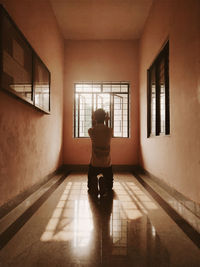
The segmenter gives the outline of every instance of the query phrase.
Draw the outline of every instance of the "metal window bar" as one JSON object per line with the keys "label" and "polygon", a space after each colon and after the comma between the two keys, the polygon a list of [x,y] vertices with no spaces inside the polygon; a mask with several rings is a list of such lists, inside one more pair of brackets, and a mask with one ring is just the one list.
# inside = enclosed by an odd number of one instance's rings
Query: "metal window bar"
{"label": "metal window bar", "polygon": [[112,118],[111,111],[112,110],[111,103],[111,93],[110,95],[110,104],[109,102],[110,106],[110,127],[113,128],[112,123],[112,119],[111,116]]}
{"label": "metal window bar", "polygon": [[[111,95],[111,104],[110,102],[111,106],[110,113],[111,126],[114,130],[114,105],[113,107],[114,102],[113,98],[114,98],[113,94],[109,94]],[[113,131],[113,135],[114,137],[114,133]]]}
{"label": "metal window bar", "polygon": [[150,86],[151,80],[150,69],[148,69],[147,72],[147,138],[150,137],[151,131],[151,104],[150,106],[151,98],[151,93]]}
{"label": "metal window bar", "polygon": [[[115,97],[118,98],[119,98],[119,103],[116,104],[119,104],[120,109],[118,109],[122,111],[121,117],[121,120],[119,120],[119,129],[120,129],[117,137],[120,137],[120,133],[121,133],[121,137],[123,137],[123,97],[120,96],[116,94],[114,94],[114,97],[113,99],[115,99]],[[115,113],[115,108],[113,110]],[[114,117],[114,122],[115,120],[115,115]],[[115,129],[114,127],[114,131],[115,133]]]}
{"label": "metal window bar", "polygon": [[[147,101],[148,108],[147,111],[147,137],[149,137],[153,134],[152,131],[152,100],[151,102],[152,94],[152,72],[155,67],[156,77],[155,81],[156,87],[156,112],[156,131],[155,135],[166,134],[166,135],[170,133],[169,109],[169,63],[168,65],[169,57],[169,40],[165,45],[163,49],[157,57],[147,72],[148,74],[148,80]],[[164,132],[161,128],[161,107],[162,103],[161,102],[161,82],[164,89],[164,102],[165,102],[163,114],[165,114],[164,124]],[[161,71],[164,79],[162,82],[160,75]],[[161,69],[161,65],[163,60],[164,60],[164,64],[163,69]]]}
{"label": "metal window bar", "polygon": [[129,100],[130,96],[130,92],[129,94],[130,90],[130,86],[128,83],[128,106],[127,104],[128,110],[128,119],[127,117],[128,122],[127,135],[128,139],[129,138],[129,134],[130,130],[129,131],[130,127],[130,117],[129,113],[130,109],[130,98]]}
{"label": "metal window bar", "polygon": [[165,117],[165,134],[170,134],[170,118],[169,101],[170,101],[169,98],[169,41],[166,45],[165,63],[165,94],[165,110],[166,108]]}
{"label": "metal window bar", "polygon": [[160,84],[159,69],[159,65],[157,62],[156,67],[156,135],[159,135],[160,133]]}
{"label": "metal window bar", "polygon": [[[73,112],[74,120],[74,137],[76,137],[76,94],[74,94],[74,114]],[[74,92],[75,90],[75,84],[74,86]]]}
{"label": "metal window bar", "polygon": [[[106,107],[110,114],[110,118],[111,118],[109,123],[112,128],[114,129],[115,125],[114,120],[114,95],[120,94],[121,96],[121,103],[120,103],[122,114],[121,113],[122,119],[122,124],[120,128],[121,128],[122,132],[122,137],[129,137],[129,83],[125,82],[121,83],[109,83],[105,82],[107,83],[76,83],[74,87],[74,137],[88,137],[88,135],[84,134],[84,136],[80,136],[80,97],[85,95],[83,94],[91,95],[91,112],[95,110],[95,106],[98,107],[98,99],[97,101],[98,96],[100,97],[101,101],[101,107],[104,108]],[[100,92],[94,92],[94,85],[99,85]],[[110,91],[105,93],[104,89],[104,85],[106,85],[110,87]],[[118,85],[119,89],[118,93],[116,90],[117,87],[114,88],[114,92],[112,92],[113,85]],[[89,122],[89,117],[87,114],[84,121]],[[124,119],[126,121],[126,125],[127,125],[126,129],[123,126]],[[124,99],[126,99],[126,102],[124,106],[124,103]],[[122,85],[124,85],[123,90],[121,93],[122,89]],[[126,115],[124,115],[125,110],[126,111]],[[76,117],[77,112],[78,112],[78,116]],[[76,129],[77,127],[77,123],[78,125],[78,129]],[[125,96],[123,100],[123,95]],[[95,102],[94,100],[96,100],[96,104]],[[77,102],[78,100],[78,104],[77,106]],[[78,124],[77,122],[76,120],[78,120]]]}
{"label": "metal window bar", "polygon": [[78,93],[78,137],[80,137],[80,97]]}

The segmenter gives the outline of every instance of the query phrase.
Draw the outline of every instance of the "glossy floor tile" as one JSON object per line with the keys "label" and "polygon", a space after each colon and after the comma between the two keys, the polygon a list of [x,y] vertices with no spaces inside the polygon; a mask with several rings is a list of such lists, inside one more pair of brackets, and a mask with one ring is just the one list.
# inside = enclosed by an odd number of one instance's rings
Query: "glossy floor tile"
{"label": "glossy floor tile", "polygon": [[73,173],[68,176],[49,196],[40,206],[35,207],[35,211],[28,219],[22,227],[18,228],[16,223],[16,232],[10,240],[3,248],[0,252],[0,266],[72,266],[118,266],[122,267],[131,266],[188,266],[200,266],[200,254],[199,249],[178,226],[164,210],[156,202],[131,173],[119,173],[114,176],[115,180],[114,185],[113,195],[104,199],[94,199],[89,196],[87,192],[87,174]]}
{"label": "glossy floor tile", "polygon": [[148,175],[143,174],[139,174],[139,177],[148,185],[159,195],[161,196],[163,200],[167,203],[186,221],[199,233],[200,233],[200,215],[199,204],[188,200],[182,195],[179,193],[174,191],[174,192],[170,194],[168,188],[168,191],[163,188],[157,183],[152,179],[149,179]]}

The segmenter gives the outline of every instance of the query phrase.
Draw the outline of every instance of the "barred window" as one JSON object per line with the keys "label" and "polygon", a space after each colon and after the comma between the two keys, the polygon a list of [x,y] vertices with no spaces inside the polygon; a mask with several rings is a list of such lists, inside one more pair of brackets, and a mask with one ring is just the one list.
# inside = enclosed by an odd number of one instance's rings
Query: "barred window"
{"label": "barred window", "polygon": [[109,114],[110,118],[109,123],[109,127],[113,127],[113,137],[129,137],[129,83],[125,82],[110,82],[112,83],[104,82],[99,83],[75,83],[74,100],[74,137],[80,138],[81,137],[89,137],[88,133],[88,129],[92,127],[92,112],[99,108],[103,108]]}
{"label": "barred window", "polygon": [[147,137],[158,135],[168,135],[170,132],[170,125],[169,102],[169,43],[168,41],[149,69],[148,70],[148,82],[147,113]]}

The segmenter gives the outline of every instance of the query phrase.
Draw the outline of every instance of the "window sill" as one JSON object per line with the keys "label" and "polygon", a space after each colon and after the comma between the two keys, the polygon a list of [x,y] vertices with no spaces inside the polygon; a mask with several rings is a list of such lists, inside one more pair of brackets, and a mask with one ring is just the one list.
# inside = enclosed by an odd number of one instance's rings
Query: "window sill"
{"label": "window sill", "polygon": [[171,134],[166,134],[168,135],[164,134],[159,134],[161,135],[150,135],[150,136],[146,138],[150,139],[148,138],[158,138],[161,137],[159,138],[167,137],[171,137]]}
{"label": "window sill", "polygon": [[26,104],[27,105],[28,105],[40,112],[45,114],[50,115],[50,111],[48,111],[38,106],[34,105],[33,101],[29,99],[27,99],[27,98],[20,95],[16,92],[15,91],[10,89],[11,90],[1,88],[0,90],[5,93],[9,95]]}

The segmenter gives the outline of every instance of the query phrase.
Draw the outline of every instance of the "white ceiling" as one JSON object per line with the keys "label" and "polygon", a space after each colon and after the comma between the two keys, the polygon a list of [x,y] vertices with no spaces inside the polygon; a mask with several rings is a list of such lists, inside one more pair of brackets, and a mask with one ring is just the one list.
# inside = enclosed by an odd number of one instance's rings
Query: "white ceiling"
{"label": "white ceiling", "polygon": [[154,0],[50,0],[54,12],[62,32],[65,39],[76,40],[131,40],[140,38],[145,22],[148,16],[151,5]]}

